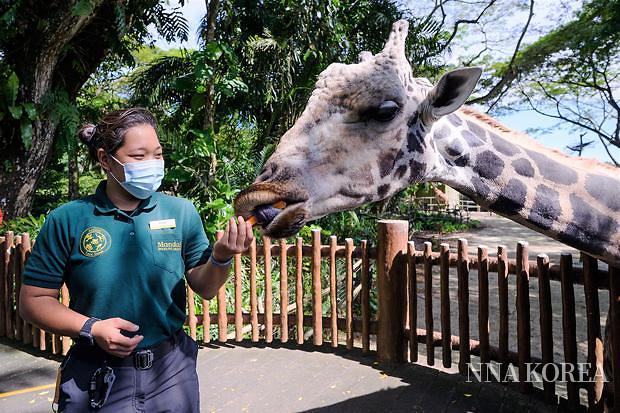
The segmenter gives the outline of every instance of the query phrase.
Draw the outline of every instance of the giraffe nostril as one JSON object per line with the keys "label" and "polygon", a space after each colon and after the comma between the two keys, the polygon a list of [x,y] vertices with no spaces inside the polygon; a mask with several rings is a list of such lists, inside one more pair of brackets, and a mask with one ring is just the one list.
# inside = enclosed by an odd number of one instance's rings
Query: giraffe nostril
{"label": "giraffe nostril", "polygon": [[264,166],[259,175],[256,179],[255,182],[264,182],[270,180],[275,176],[278,169],[278,168],[277,164],[273,163],[269,163]]}

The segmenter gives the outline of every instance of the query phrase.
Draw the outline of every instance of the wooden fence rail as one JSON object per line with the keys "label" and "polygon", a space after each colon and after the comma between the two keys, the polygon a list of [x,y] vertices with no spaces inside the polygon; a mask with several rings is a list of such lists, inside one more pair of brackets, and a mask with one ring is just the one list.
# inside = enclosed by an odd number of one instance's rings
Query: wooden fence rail
{"label": "wooden fence rail", "polygon": [[[566,397],[558,397],[558,387],[554,381],[543,380],[541,390],[547,403],[562,403],[572,410],[586,404],[589,411],[602,411],[605,394],[601,373],[603,362],[603,342],[600,321],[608,313],[598,300],[602,290],[610,296],[611,336],[620,342],[620,270],[612,267],[608,270],[599,269],[597,259],[583,255],[583,267],[573,267],[573,256],[566,254],[554,265],[544,253],[529,263],[527,242],[516,245],[516,258],[509,261],[507,246],[497,246],[497,257],[490,257],[487,246],[478,246],[475,254],[471,254],[466,240],[459,240],[456,252],[451,252],[449,244],[442,244],[435,253],[429,241],[420,248],[408,239],[407,221],[379,221],[377,246],[371,247],[365,240],[357,245],[349,238],[340,246],[335,235],[324,246],[318,230],[312,231],[312,245],[304,245],[300,237],[292,245],[283,240],[274,242],[263,236],[261,246],[254,241],[246,253],[235,256],[230,283],[232,295],[224,285],[218,293],[215,313],[197,313],[194,305],[188,305],[186,325],[194,340],[202,329],[205,342],[228,339],[287,343],[292,337],[297,344],[304,344],[311,336],[313,345],[351,348],[360,347],[365,354],[376,348],[377,359],[384,362],[418,362],[423,354],[427,365],[435,364],[435,347],[440,347],[443,367],[450,368],[458,354],[458,370],[468,375],[471,362],[500,363],[500,374],[505,377],[510,362],[518,370],[518,389],[525,393],[539,390],[526,381],[529,363],[558,366],[561,361],[577,368],[584,362],[590,363],[589,375],[598,379],[591,383],[567,382]],[[20,319],[18,308],[23,271],[31,249],[29,234],[16,235],[8,231],[0,240],[3,261],[0,267],[0,335],[54,354],[66,354],[71,344],[71,339],[46,332]],[[587,358],[579,359],[577,346],[576,308],[575,285],[583,285],[585,304],[583,314],[587,323]],[[510,317],[511,301],[516,311],[516,348],[510,346]],[[538,311],[539,347],[532,347],[532,310]],[[553,310],[561,313],[561,336],[553,336]],[[200,300],[187,288],[188,303],[201,302],[203,309],[211,309],[210,300]],[[450,298],[451,268],[456,274],[456,303]],[[552,283],[559,282],[561,300],[555,303],[552,298]],[[64,285],[58,297],[64,305],[69,305],[69,291]],[[563,344],[562,360],[554,360],[554,342]],[[614,376],[620,376],[620,356],[612,361]],[[490,278],[497,276],[496,296],[490,296]],[[452,327],[451,315],[458,312],[458,324]],[[587,390],[587,401],[580,399],[579,389]],[[243,303],[245,288],[250,297],[247,308]],[[617,379],[611,392],[620,394]],[[538,289],[531,286],[531,277],[537,278]],[[477,320],[477,332],[472,329],[471,320]],[[378,305],[378,315],[373,310],[372,301]],[[491,311],[491,302],[497,305],[497,311]],[[311,291],[304,291],[304,285],[310,286]],[[471,294],[476,284],[479,292]],[[453,335],[453,327],[458,329],[458,335]],[[484,366],[480,374],[489,373]],[[470,278],[474,270],[478,277]],[[278,265],[279,273],[272,272]]]}

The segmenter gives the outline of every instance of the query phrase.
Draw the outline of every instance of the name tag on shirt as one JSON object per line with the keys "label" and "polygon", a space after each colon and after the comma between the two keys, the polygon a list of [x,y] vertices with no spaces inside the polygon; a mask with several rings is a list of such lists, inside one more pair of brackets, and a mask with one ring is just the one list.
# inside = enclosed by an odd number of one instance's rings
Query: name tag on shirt
{"label": "name tag on shirt", "polygon": [[167,220],[150,221],[149,223],[149,227],[152,231],[153,230],[172,228],[176,228],[176,220],[174,219],[165,219]]}

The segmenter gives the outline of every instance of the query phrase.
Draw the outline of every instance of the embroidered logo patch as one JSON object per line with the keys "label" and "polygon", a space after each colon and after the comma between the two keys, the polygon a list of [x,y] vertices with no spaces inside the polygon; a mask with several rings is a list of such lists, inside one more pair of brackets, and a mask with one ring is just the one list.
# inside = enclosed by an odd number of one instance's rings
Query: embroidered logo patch
{"label": "embroidered logo patch", "polygon": [[111,238],[108,232],[101,228],[97,227],[88,227],[82,234],[80,240],[80,251],[84,256],[91,257],[96,257],[106,252],[111,247]]}

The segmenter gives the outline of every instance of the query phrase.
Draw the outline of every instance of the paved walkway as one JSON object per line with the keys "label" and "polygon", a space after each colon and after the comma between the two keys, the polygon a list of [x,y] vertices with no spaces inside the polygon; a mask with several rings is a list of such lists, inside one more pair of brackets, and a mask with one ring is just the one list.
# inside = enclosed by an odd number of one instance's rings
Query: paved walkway
{"label": "paved walkway", "polygon": [[561,253],[571,253],[575,262],[579,261],[579,251],[503,217],[498,215],[485,212],[472,212],[469,218],[481,222],[480,228],[461,233],[447,234],[439,239],[449,242],[451,248],[456,252],[457,238],[464,238],[468,240],[470,254],[477,254],[478,245],[484,245],[488,247],[490,256],[497,256],[497,245],[504,245],[508,247],[509,258],[515,258],[517,243],[521,241],[527,241],[530,261],[535,262],[537,255],[543,253],[547,254],[552,262],[559,263]]}
{"label": "paved walkway", "polygon": [[[316,412],[325,413],[358,412],[555,412],[554,408],[544,405],[537,396],[524,396],[512,389],[502,385],[469,383],[454,370],[439,370],[412,364],[391,368],[377,364],[373,357],[362,355],[359,350],[348,352],[341,348],[335,351],[326,347],[318,349],[311,346],[295,347],[250,347],[243,345],[226,345],[219,347],[211,345],[199,351],[198,369],[201,386],[201,404],[203,412],[254,412],[261,413]],[[6,368],[0,378],[0,392],[53,384],[58,362],[18,350],[2,342],[0,346],[0,359]],[[0,398],[0,412],[38,413],[50,412],[54,388],[45,388],[25,393]]]}

